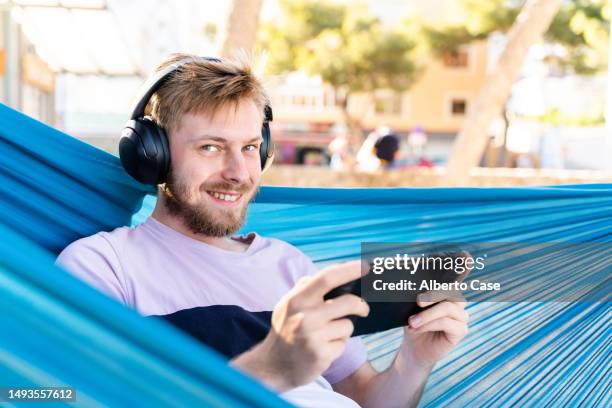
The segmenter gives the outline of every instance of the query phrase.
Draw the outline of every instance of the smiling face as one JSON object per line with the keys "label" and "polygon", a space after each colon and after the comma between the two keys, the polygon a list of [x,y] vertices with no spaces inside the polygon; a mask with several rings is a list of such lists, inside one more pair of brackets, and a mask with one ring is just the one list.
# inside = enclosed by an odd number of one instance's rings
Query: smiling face
{"label": "smiling face", "polygon": [[161,190],[165,207],[170,214],[181,219],[184,225],[194,233],[214,237],[222,237],[236,232],[244,223],[248,204],[256,194],[261,174],[259,149],[261,144],[262,113],[251,99],[242,99],[236,104],[227,104],[220,107],[213,115],[201,113],[188,113],[183,115],[175,131],[171,132],[169,138],[172,161],[167,183]]}

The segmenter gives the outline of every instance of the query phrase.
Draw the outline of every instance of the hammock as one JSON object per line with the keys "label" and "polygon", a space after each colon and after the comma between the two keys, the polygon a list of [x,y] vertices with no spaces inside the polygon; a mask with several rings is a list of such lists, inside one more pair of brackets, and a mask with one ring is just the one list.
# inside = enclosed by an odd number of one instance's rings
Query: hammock
{"label": "hammock", "polygon": [[[142,222],[154,205],[152,190],[133,181],[125,174],[116,158],[2,105],[0,109],[0,371],[0,386],[68,386],[77,388],[77,406],[244,406],[279,407],[289,405],[258,383],[227,366],[224,357],[162,322],[143,318],[53,266],[54,257],[70,242],[99,231]],[[516,242],[523,241],[612,242],[612,185],[585,185],[527,188],[441,188],[339,189],[263,187],[251,210],[245,229],[291,242],[321,264],[359,257],[361,241],[380,242]],[[470,333],[451,354],[437,365],[426,387],[421,406],[513,406],[517,404],[610,406],[612,391],[612,317],[610,301],[600,302],[482,302],[470,304]],[[371,363],[380,370],[391,362],[401,340],[401,329],[365,337]],[[604,280],[604,287],[610,294],[610,279]]]}

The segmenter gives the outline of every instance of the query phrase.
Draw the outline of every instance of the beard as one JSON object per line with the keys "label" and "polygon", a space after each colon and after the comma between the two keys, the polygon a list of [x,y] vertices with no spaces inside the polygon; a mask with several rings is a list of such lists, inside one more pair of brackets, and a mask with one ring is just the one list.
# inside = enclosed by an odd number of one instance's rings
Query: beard
{"label": "beard", "polygon": [[199,189],[201,194],[208,195],[207,191],[230,191],[242,194],[240,200],[245,200],[241,208],[233,208],[227,209],[215,208],[213,204],[208,205],[203,201],[196,204],[191,203],[189,199],[190,195],[188,185],[176,177],[171,169],[168,175],[167,181],[162,190],[165,206],[169,213],[181,219],[187,228],[193,233],[213,237],[224,237],[232,234],[239,230],[245,222],[248,204],[254,197],[258,189],[254,188],[253,183],[235,183],[221,182],[202,184]]}

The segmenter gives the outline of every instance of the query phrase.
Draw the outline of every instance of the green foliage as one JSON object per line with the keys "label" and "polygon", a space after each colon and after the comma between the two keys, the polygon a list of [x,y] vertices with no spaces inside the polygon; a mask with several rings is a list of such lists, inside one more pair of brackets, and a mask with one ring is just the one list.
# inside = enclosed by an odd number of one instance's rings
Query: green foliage
{"label": "green foliage", "polygon": [[211,42],[215,40],[218,33],[218,28],[216,24],[211,22],[207,22],[209,23],[206,23],[203,29],[203,33],[206,38]]}
{"label": "green foliage", "polygon": [[607,13],[611,3],[606,0],[575,0],[565,4],[551,25],[546,35],[548,40],[564,45],[568,53],[566,63],[573,68],[576,73],[585,74],[592,74],[605,69],[607,65],[610,17]]}
{"label": "green foliage", "polygon": [[423,26],[423,34],[427,40],[429,51],[432,55],[439,57],[457,52],[460,46],[464,45],[476,40],[486,38],[488,34],[482,33],[473,34],[469,32],[465,26],[453,26],[442,29],[437,29],[430,26]]}
{"label": "green foliage", "polygon": [[522,5],[522,1],[494,0],[458,0],[455,6],[456,14],[451,22],[443,23],[436,21],[434,25],[425,23],[422,24],[422,33],[428,45],[428,51],[433,55],[440,57],[448,53],[456,53],[460,46],[477,40],[484,39],[496,31],[507,31],[512,25]]}
{"label": "green foliage", "polygon": [[380,88],[389,88],[399,91],[407,89],[414,80],[418,71],[414,61],[413,51],[416,46],[405,33],[384,28],[379,20],[368,15],[363,4],[353,4],[349,7],[342,4],[319,1],[295,0],[285,0],[280,3],[282,10],[282,18],[278,21],[263,26],[258,39],[260,47],[269,50],[268,71],[275,74],[304,69],[306,73],[319,75],[329,84],[348,93],[360,91],[370,91]]}
{"label": "green foliage", "polygon": [[[580,74],[594,74],[607,66],[609,30],[611,5],[611,0],[573,0],[565,1],[545,35],[547,41],[560,44],[566,49],[567,55],[562,62],[564,66]],[[476,40],[485,38],[493,32],[505,32],[510,28],[524,3],[524,0],[459,0],[462,12],[452,25],[431,27],[425,25],[423,32],[433,54],[440,56],[448,52],[456,52],[458,47]]]}
{"label": "green foliage", "polygon": [[555,125],[566,126],[599,126],[604,124],[605,120],[603,112],[601,112],[594,116],[574,116],[562,114],[558,109],[554,108],[541,115],[533,116],[528,115],[522,116],[523,118],[536,120],[541,122],[548,123]]}

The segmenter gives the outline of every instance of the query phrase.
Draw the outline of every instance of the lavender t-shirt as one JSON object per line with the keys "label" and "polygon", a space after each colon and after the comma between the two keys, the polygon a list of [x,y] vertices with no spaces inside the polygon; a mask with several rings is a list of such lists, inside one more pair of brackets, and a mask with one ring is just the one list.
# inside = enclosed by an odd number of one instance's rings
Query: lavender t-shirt
{"label": "lavender t-shirt", "polygon": [[[291,289],[300,277],[315,274],[316,268],[310,259],[290,244],[276,239],[262,237],[254,233],[234,238],[250,244],[245,252],[228,251],[188,237],[151,217],[136,228],[120,227],[111,232],[101,232],[73,243],[60,254],[56,263],[83,280],[145,316],[160,316],[230,358],[249,349],[265,337],[270,328],[271,312],[282,296]],[[352,337],[343,354],[314,382],[282,394],[287,399],[301,406],[355,406],[352,400],[333,392],[330,385],[344,379],[366,362],[366,349],[359,338]]]}

